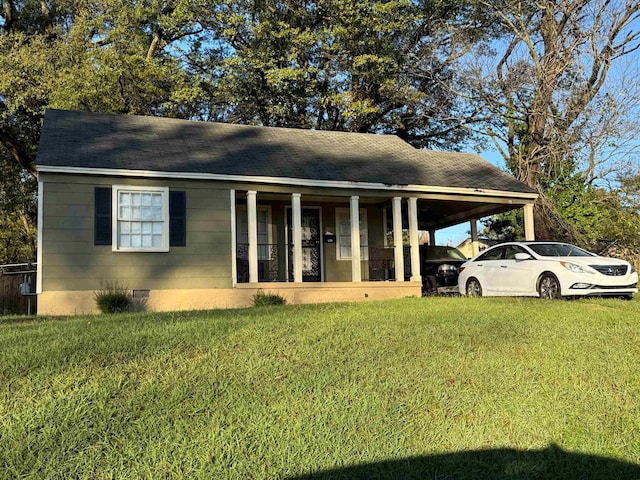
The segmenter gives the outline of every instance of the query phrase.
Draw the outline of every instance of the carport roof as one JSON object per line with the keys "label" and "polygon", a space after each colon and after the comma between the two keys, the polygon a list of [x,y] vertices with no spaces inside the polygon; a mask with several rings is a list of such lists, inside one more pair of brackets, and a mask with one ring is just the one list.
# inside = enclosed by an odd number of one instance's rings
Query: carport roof
{"label": "carport roof", "polygon": [[518,193],[530,196],[537,192],[475,154],[418,150],[396,136],[253,126],[181,120],[157,117],[120,115],[58,110],[48,110],[45,115],[36,164],[41,171],[55,171],[51,167],[74,169],[163,172],[174,174],[223,175],[250,179],[273,178],[386,185],[390,187],[418,185],[422,186],[487,190]]}

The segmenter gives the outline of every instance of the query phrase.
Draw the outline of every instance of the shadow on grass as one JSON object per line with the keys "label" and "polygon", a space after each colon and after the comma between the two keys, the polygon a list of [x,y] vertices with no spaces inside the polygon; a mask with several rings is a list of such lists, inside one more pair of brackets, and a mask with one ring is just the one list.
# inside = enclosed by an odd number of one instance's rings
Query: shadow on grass
{"label": "shadow on grass", "polygon": [[405,458],[351,466],[318,472],[290,478],[287,480],[371,479],[388,480],[394,479],[473,480],[479,479],[508,480],[540,479],[549,480],[625,480],[640,479],[640,465],[594,455],[567,452],[554,445],[542,450],[492,449]]}

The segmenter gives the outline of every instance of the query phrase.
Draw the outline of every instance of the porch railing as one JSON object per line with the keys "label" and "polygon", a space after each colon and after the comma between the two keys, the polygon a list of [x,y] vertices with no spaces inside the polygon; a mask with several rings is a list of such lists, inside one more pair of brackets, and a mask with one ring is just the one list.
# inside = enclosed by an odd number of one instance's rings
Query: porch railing
{"label": "porch railing", "polygon": [[[257,248],[258,258],[258,282],[278,282],[287,280],[286,267],[284,256],[288,248],[286,245],[281,246],[277,244],[258,244]],[[249,283],[249,260],[248,258],[249,244],[237,244],[236,249],[236,257],[237,279],[237,283]]]}
{"label": "porch railing", "polygon": [[382,281],[395,279],[394,247],[368,246],[368,265],[369,281]]}
{"label": "porch railing", "polygon": [[[368,265],[369,281],[384,281],[396,279],[395,268],[395,259],[394,257],[395,247],[365,246],[368,251]],[[411,276],[411,253],[410,246],[403,246],[404,274],[405,281],[409,280]]]}
{"label": "porch railing", "polygon": [[403,246],[404,273],[405,281],[409,281],[411,277],[412,273],[411,268],[411,247],[409,246]]}
{"label": "porch railing", "polygon": [[[258,244],[257,248],[258,258],[258,282],[280,282],[293,281],[293,246],[286,244]],[[368,270],[363,272],[363,281],[388,281],[396,279],[395,270],[394,247],[374,246],[362,245],[362,257],[368,262]],[[236,259],[237,283],[249,283],[249,262],[248,258],[249,244],[236,244]],[[404,268],[404,280],[409,280],[411,276],[410,246],[403,246]]]}

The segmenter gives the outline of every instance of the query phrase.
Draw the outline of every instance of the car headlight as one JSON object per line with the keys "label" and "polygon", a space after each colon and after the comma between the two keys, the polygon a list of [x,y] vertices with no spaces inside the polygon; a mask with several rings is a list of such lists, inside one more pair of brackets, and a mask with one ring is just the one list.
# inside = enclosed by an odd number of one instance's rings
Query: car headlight
{"label": "car headlight", "polygon": [[458,269],[455,265],[447,264],[443,264],[438,267],[438,274],[443,275],[455,273],[457,273]]}
{"label": "car headlight", "polygon": [[563,261],[559,263],[565,268],[573,273],[588,274],[592,274],[593,272],[586,270],[583,266],[568,262]]}
{"label": "car headlight", "polygon": [[632,264],[630,264],[630,269],[629,273],[631,274],[635,272],[636,272],[635,266]]}

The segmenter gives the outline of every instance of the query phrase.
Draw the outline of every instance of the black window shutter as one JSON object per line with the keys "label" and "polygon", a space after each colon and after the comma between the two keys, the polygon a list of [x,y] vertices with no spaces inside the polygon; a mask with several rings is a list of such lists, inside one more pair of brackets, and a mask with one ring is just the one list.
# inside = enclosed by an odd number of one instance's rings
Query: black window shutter
{"label": "black window shutter", "polygon": [[186,246],[186,192],[182,191],[169,191],[169,215],[170,219],[169,228],[170,246]]}
{"label": "black window shutter", "polygon": [[112,187],[95,187],[95,219],[94,242],[95,245],[112,245]]}

